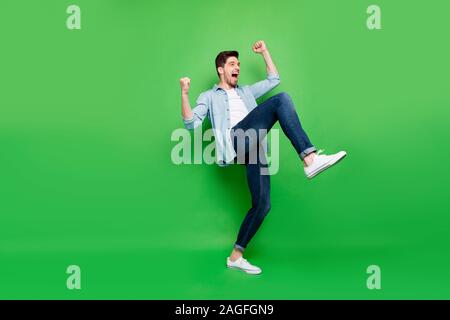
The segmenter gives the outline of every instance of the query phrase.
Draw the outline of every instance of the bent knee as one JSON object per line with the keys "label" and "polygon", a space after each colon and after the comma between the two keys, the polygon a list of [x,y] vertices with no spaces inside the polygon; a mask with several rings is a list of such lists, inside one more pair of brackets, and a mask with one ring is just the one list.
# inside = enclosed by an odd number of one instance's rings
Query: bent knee
{"label": "bent knee", "polygon": [[293,102],[291,97],[288,93],[284,92],[281,92],[275,96],[277,99],[277,106],[280,106],[284,108],[292,108],[293,106]]}
{"label": "bent knee", "polygon": [[291,98],[290,95],[286,92],[280,92],[282,93],[278,93],[277,95],[280,100],[289,100],[290,102]]}

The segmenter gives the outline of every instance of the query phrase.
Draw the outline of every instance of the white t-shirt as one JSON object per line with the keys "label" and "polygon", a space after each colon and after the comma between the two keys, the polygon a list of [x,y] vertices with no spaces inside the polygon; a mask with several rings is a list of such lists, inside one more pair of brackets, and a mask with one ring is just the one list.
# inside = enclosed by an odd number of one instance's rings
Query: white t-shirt
{"label": "white t-shirt", "polygon": [[241,97],[240,97],[235,89],[231,89],[229,90],[225,90],[228,96],[228,100],[230,116],[230,121],[231,127],[232,127],[242,120],[248,113],[248,111]]}

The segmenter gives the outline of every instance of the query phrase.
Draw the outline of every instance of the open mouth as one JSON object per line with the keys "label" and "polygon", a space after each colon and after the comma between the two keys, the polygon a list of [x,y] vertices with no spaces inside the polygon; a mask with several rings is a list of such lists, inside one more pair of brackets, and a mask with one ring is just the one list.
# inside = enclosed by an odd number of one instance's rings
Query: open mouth
{"label": "open mouth", "polygon": [[232,78],[237,79],[239,75],[238,73],[232,73]]}

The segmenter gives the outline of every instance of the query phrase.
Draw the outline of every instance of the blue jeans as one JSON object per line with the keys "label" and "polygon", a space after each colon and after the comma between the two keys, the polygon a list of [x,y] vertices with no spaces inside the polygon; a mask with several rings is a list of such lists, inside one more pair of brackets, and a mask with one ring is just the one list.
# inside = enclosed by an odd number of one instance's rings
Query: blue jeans
{"label": "blue jeans", "polygon": [[[270,209],[270,175],[261,175],[261,168],[267,167],[266,156],[264,152],[259,152],[261,146],[261,142],[276,122],[278,120],[284,133],[289,139],[301,159],[303,159],[309,154],[316,151],[302,127],[299,118],[289,95],[285,93],[280,93],[270,98],[255,108],[242,120],[233,127],[231,131],[234,150],[238,153],[238,144],[243,143],[245,153],[244,162],[238,162],[236,157],[234,162],[245,165],[248,185],[250,190],[252,202],[252,206],[247,213],[241,225],[235,245],[235,248],[244,251],[250,241],[256,233]],[[244,141],[238,141],[244,136],[233,133],[238,129],[242,129],[243,133],[250,129],[256,130],[257,135],[257,139],[252,139],[250,135],[244,137]],[[255,152],[256,161],[249,161],[251,152]]]}

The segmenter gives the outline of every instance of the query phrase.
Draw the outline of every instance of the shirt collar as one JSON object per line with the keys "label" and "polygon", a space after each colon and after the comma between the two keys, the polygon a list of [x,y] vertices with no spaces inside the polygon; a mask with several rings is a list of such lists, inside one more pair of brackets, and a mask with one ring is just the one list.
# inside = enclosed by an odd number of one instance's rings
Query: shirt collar
{"label": "shirt collar", "polygon": [[[213,89],[215,91],[220,90],[224,90],[224,89],[220,87],[216,84],[214,84]],[[240,88],[240,86],[238,85],[236,85],[236,89]]]}

